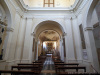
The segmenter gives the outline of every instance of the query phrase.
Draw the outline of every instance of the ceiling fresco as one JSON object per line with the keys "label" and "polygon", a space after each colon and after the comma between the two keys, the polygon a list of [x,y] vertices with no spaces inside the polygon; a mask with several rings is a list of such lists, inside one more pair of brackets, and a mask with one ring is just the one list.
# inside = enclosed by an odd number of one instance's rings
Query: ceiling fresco
{"label": "ceiling fresco", "polygon": [[53,30],[48,30],[44,31],[40,34],[39,39],[41,39],[43,41],[55,41],[59,40],[59,34]]}

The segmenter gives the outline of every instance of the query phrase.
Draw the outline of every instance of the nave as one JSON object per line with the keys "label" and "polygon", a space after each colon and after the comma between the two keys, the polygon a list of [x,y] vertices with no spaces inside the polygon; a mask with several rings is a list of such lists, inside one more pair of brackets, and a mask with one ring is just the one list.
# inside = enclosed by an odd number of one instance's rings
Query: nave
{"label": "nave", "polygon": [[47,57],[43,65],[43,68],[40,75],[56,75],[55,72],[54,62],[53,61],[51,57]]}
{"label": "nave", "polygon": [[62,61],[58,58],[56,57],[57,58],[53,57],[49,56],[50,57],[46,56],[40,56],[37,61],[35,61],[31,63],[19,63],[15,66],[13,66],[12,65],[11,70],[0,70],[0,75],[4,74],[19,75],[100,75],[100,73],[95,72],[91,73],[88,73],[86,67],[87,66],[80,66],[80,64],[78,63],[66,63]]}

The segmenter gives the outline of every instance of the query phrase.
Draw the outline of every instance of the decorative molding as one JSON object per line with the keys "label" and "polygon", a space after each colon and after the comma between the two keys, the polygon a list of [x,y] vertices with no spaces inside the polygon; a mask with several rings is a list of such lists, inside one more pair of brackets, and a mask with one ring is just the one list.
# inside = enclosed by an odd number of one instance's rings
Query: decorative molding
{"label": "decorative molding", "polygon": [[0,60],[0,63],[5,62],[7,61],[5,60]]}
{"label": "decorative molding", "polygon": [[62,35],[62,37],[66,36],[68,34],[64,32]]}
{"label": "decorative molding", "polygon": [[7,24],[1,21],[0,20],[0,25],[7,26]]}
{"label": "decorative molding", "polygon": [[13,60],[9,61],[5,61],[8,63],[11,63],[16,61],[17,60]]}
{"label": "decorative molding", "polygon": [[35,37],[36,36],[34,32],[30,34],[33,36],[34,39]]}
{"label": "decorative molding", "polygon": [[[54,9],[55,10],[72,10],[76,8],[76,7],[80,5],[81,4],[79,4],[81,0],[76,0],[74,4],[75,5],[70,6],[72,7],[69,7],[65,8],[67,7],[64,8],[60,7],[62,8],[55,7],[55,9],[54,8],[52,9],[52,8],[48,10],[53,10]],[[47,10],[49,8],[41,8],[43,9],[36,7],[30,7],[24,4],[23,0],[16,0],[20,2],[17,2],[22,5],[24,9],[29,10]],[[77,4],[78,4],[78,5],[77,6]]]}
{"label": "decorative molding", "polygon": [[85,31],[92,30],[93,30],[93,27],[87,27],[86,26]]}
{"label": "decorative molding", "polygon": [[11,32],[15,31],[14,30],[13,28],[7,27],[6,31]]}

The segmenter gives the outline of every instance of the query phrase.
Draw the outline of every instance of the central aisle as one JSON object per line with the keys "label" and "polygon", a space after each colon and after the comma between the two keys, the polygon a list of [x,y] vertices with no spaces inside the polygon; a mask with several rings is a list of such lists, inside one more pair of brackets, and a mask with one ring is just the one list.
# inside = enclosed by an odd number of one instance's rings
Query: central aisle
{"label": "central aisle", "polygon": [[41,72],[41,75],[56,75],[55,72],[54,63],[51,57],[47,57],[43,65],[43,68]]}

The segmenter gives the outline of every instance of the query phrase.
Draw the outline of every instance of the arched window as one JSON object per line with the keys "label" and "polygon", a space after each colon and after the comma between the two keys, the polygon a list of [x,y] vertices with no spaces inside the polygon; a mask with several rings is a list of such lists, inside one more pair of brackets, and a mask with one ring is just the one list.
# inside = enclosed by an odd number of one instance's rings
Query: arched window
{"label": "arched window", "polygon": [[44,0],[44,7],[54,7],[54,0]]}

